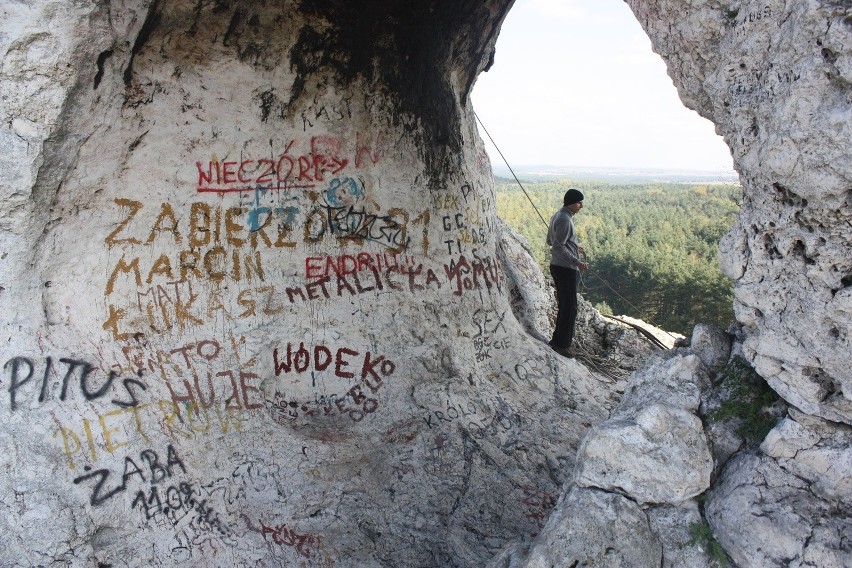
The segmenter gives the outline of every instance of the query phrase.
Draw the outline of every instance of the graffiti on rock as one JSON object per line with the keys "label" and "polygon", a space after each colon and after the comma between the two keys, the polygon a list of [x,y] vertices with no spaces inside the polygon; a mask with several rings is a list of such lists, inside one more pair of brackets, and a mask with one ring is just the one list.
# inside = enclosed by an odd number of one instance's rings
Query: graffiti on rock
{"label": "graffiti on rock", "polygon": [[[184,474],[187,470],[183,462],[172,445],[166,447],[165,458],[160,457],[154,450],[146,449],[139,454],[138,462],[129,454],[124,458],[123,469],[118,482],[119,474],[108,468],[102,468],[95,470],[88,466],[83,467],[86,472],[73,480],[74,485],[83,484],[90,488],[90,505],[99,506],[110,499],[128,488],[128,482],[138,477],[137,483],[155,485],[172,477],[176,472],[177,465]],[[143,463],[143,468],[139,467],[138,463]]]}
{"label": "graffiti on rock", "polygon": [[359,169],[367,165],[375,165],[380,161],[381,153],[380,149],[381,135],[377,135],[374,141],[372,136],[357,133],[354,148],[347,149],[346,144],[338,137],[327,135],[315,135],[307,141],[292,139],[285,144],[282,152],[274,157],[242,158],[238,160],[220,160],[214,157],[208,160],[195,162],[196,188],[197,193],[229,193],[250,191],[258,187],[269,190],[285,190],[313,188],[330,178],[350,169]]}
{"label": "graffiti on rock", "polygon": [[[56,362],[49,356],[45,358],[43,372],[39,372],[41,379],[39,387],[30,389],[30,382],[35,387],[38,382],[36,370],[37,364],[32,358],[18,356],[7,360],[3,367],[9,374],[8,392],[11,411],[16,411],[19,406],[20,396],[31,389],[30,401],[38,394],[37,401],[42,403],[55,398],[63,402],[70,396],[69,385],[77,384],[84,400],[95,401],[111,395],[115,397],[110,399],[110,403],[125,408],[139,405],[138,394],[148,387],[136,377],[119,379],[119,373],[112,371],[107,372],[105,377],[97,377],[99,369],[93,364],[86,361],[72,358],[59,358]],[[50,387],[52,380],[58,377],[63,369],[64,373],[58,393],[52,392]]]}

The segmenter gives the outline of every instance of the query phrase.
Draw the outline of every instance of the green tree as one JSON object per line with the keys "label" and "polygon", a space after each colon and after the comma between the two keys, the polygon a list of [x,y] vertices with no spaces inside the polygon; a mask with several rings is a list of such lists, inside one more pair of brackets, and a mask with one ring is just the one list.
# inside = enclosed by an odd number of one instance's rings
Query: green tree
{"label": "green tree", "polygon": [[585,295],[592,303],[607,304],[615,314],[631,315],[672,331],[688,334],[698,321],[726,327],[733,320],[731,284],[718,267],[717,243],[736,217],[741,199],[741,187],[731,184],[708,185],[658,184],[612,184],[600,182],[562,180],[524,183],[529,199],[513,180],[499,180],[497,187],[497,208],[500,215],[528,240],[536,260],[547,274],[548,252],[545,242],[546,227],[530,203],[532,201],[546,221],[560,205],[563,194],[570,187],[576,187],[585,193],[585,207],[576,220],[578,234],[592,269],[584,275]]}

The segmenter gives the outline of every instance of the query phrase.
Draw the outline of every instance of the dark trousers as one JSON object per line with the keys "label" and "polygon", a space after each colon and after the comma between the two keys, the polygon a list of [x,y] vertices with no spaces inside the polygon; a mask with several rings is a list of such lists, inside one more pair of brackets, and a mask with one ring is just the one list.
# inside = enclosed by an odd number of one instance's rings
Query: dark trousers
{"label": "dark trousers", "polygon": [[566,349],[571,346],[573,340],[578,308],[577,293],[578,271],[572,269],[551,264],[549,269],[555,284],[558,310],[554,332],[550,344],[554,349]]}

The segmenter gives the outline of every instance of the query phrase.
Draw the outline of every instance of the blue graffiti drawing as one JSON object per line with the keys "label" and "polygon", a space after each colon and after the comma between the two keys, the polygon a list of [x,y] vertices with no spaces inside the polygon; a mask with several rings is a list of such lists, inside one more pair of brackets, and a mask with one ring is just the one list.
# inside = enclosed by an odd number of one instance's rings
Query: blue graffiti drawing
{"label": "blue graffiti drawing", "polygon": [[358,180],[348,177],[332,179],[325,194],[326,202],[330,205],[334,207],[353,205],[364,198],[364,189],[362,184]]}
{"label": "blue graffiti drawing", "polygon": [[[247,218],[247,224],[250,231],[256,232],[270,224],[272,217],[277,217],[280,225],[292,225],[295,221],[300,209],[295,205],[270,207],[261,204],[261,199],[269,191],[258,184],[254,191],[254,198],[253,202],[249,207]],[[299,198],[294,196],[291,199],[295,201]]]}

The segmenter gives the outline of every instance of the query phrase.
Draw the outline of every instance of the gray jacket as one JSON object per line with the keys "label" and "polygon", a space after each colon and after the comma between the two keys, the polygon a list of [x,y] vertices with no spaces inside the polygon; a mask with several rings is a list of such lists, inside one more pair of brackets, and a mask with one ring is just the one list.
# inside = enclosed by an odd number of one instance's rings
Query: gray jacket
{"label": "gray jacket", "polygon": [[551,247],[551,264],[578,270],[578,263],[581,262],[576,233],[572,220],[573,214],[567,207],[562,207],[553,215],[551,219],[546,241]]}

